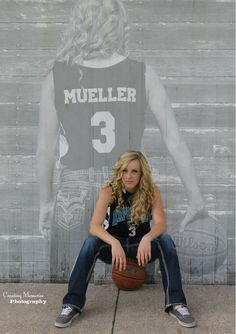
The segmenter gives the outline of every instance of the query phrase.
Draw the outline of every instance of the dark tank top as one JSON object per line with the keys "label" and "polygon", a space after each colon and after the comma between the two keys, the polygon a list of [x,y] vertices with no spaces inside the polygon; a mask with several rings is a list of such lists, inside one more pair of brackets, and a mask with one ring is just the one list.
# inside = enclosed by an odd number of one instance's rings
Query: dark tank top
{"label": "dark tank top", "polygon": [[144,63],[135,61],[128,58],[119,63],[107,68],[90,68],[77,65],[71,66],[64,62],[55,62],[53,69],[55,96],[55,105],[63,136],[65,137],[68,144],[68,149],[65,155],[61,157],[61,162],[72,170],[81,169],[86,169],[91,167],[100,168],[104,166],[112,167],[120,154],[127,150],[139,150],[144,130],[144,115],[147,105],[145,87],[145,67]]}
{"label": "dark tank top", "polygon": [[110,211],[107,217],[105,225],[106,230],[111,234],[116,236],[125,237],[142,237],[150,231],[150,222],[152,218],[151,213],[147,214],[144,221],[140,222],[137,224],[132,224],[130,221],[130,215],[131,211],[132,199],[133,194],[132,194],[127,191],[123,193],[124,207],[120,210],[117,209],[118,202],[116,201],[113,202],[110,207]]}

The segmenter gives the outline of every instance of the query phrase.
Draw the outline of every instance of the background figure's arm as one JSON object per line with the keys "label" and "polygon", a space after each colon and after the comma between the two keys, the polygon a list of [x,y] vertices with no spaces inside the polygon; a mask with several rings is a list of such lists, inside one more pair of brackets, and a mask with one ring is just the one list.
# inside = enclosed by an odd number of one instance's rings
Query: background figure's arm
{"label": "background figure's arm", "polygon": [[191,220],[200,212],[205,212],[204,201],[198,186],[194,166],[190,152],[179,131],[175,116],[168,97],[164,88],[158,76],[152,68],[148,65],[146,65],[146,92],[149,105],[158,122],[162,136],[169,153],[182,180],[186,190],[189,201],[189,206],[185,217],[181,224],[181,228],[183,229],[187,223]]}
{"label": "background figure's arm", "polygon": [[53,188],[53,174],[55,162],[55,155],[58,137],[58,121],[54,103],[54,85],[52,72],[50,72],[43,83],[42,87],[40,104],[39,125],[38,137],[37,154],[37,167],[40,196],[40,206],[39,229],[44,236],[49,236],[52,218],[53,218],[54,207]]}

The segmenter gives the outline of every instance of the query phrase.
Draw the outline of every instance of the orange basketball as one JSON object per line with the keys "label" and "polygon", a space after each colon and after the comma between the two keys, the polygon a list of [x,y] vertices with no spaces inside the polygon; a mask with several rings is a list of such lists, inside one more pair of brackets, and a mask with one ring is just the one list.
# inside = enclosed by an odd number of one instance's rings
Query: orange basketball
{"label": "orange basketball", "polygon": [[144,282],[146,277],[146,273],[144,267],[140,266],[139,266],[137,261],[133,259],[127,259],[126,265],[126,269],[121,271],[120,271],[114,267],[113,266],[112,275],[112,279],[118,289],[123,290],[129,291],[138,289],[142,286]]}

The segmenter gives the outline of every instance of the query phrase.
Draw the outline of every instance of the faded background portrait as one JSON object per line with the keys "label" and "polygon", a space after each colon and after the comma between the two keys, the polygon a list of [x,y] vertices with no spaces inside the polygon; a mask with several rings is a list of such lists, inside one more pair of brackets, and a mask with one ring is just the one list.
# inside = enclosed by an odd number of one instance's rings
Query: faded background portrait
{"label": "faded background portrait", "polygon": [[[0,281],[5,282],[66,282],[89,228],[90,220],[99,189],[111,176],[113,164],[121,153],[127,150],[140,150],[147,156],[152,168],[152,175],[162,194],[169,233],[174,239],[178,252],[183,281],[187,283],[232,284],[235,278],[234,171],[235,152],[234,147],[234,2],[210,0],[143,0],[72,0],[30,1],[13,0],[1,2],[0,24],[1,58],[0,167],[1,220],[0,253]],[[96,283],[111,282],[111,267],[98,261],[92,279]],[[159,267],[157,263],[148,265],[147,282],[159,281]]]}

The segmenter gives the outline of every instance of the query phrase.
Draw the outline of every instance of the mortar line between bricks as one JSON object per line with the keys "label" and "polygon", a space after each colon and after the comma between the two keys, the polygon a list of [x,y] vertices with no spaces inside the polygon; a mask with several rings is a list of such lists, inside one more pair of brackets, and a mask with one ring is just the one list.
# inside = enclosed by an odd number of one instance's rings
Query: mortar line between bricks
{"label": "mortar line between bricks", "polygon": [[115,333],[114,332],[115,323],[117,310],[118,304],[119,299],[120,289],[118,289],[116,300],[114,312],[112,324],[111,334]]}

